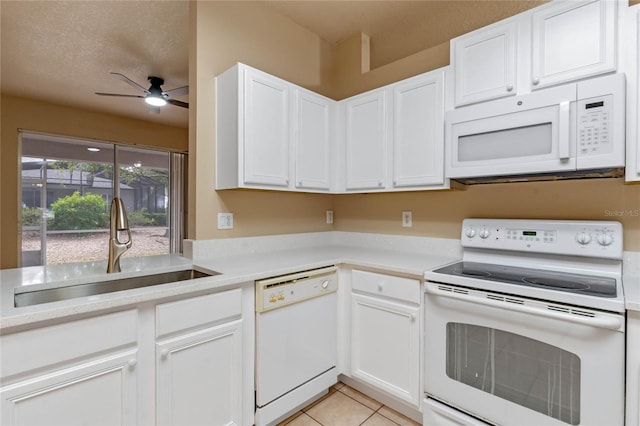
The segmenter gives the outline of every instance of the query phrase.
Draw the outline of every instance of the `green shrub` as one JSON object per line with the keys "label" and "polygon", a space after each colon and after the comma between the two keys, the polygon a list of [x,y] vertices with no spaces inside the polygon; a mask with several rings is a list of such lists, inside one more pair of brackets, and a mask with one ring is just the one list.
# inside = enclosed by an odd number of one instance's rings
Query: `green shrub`
{"label": "green shrub", "polygon": [[153,225],[153,218],[149,217],[149,213],[148,213],[146,208],[142,208],[141,210],[135,211],[128,213],[129,226],[132,227],[146,226]]}
{"label": "green shrub", "polygon": [[129,225],[132,227],[147,226],[166,226],[166,212],[156,213],[151,213],[145,208],[140,209],[140,210],[129,213],[128,214]]}
{"label": "green shrub", "polygon": [[22,226],[39,226],[41,222],[42,212],[40,208],[36,207],[22,207]]}
{"label": "green shrub", "polygon": [[50,228],[56,230],[98,229],[108,226],[108,217],[106,201],[100,196],[95,194],[88,194],[81,196],[78,191],[73,194],[59,199],[50,206],[54,216],[50,223]]}

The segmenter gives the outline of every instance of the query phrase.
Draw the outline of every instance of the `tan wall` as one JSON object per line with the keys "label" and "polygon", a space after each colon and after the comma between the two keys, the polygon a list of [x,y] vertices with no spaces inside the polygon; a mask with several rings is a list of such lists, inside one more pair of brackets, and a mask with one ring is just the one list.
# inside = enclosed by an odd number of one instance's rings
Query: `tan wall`
{"label": "tan wall", "polygon": [[[191,93],[198,93],[195,98],[196,108],[190,109],[190,156],[195,163],[191,162],[189,189],[189,237],[200,239],[222,238],[255,235],[319,231],[331,229],[324,221],[325,211],[331,208],[333,198],[329,195],[314,195],[294,193],[253,191],[214,191],[215,173],[213,166],[215,159],[215,126],[214,77],[239,61],[319,93],[328,94],[331,86],[331,47],[317,36],[260,2],[203,2],[191,3],[191,32],[190,77]],[[222,231],[217,230],[217,212],[233,212],[235,229]]]}
{"label": "tan wall", "polygon": [[[640,185],[624,185],[621,179],[480,185],[468,187],[465,191],[441,191],[383,194],[339,195],[335,196],[278,192],[236,190],[215,192],[214,188],[214,122],[215,106],[212,98],[202,95],[214,93],[213,77],[239,61],[334,98],[340,99],[446,65],[449,61],[449,42],[443,43],[364,73],[361,69],[368,59],[366,35],[357,34],[332,49],[314,35],[257,2],[199,2],[192,9],[192,33],[191,78],[197,85],[197,107],[190,110],[190,154],[197,159],[190,177],[190,217],[189,237],[200,239],[317,231],[332,229],[349,231],[459,238],[461,219],[473,216],[495,217],[618,220],[625,226],[625,249],[640,250],[640,218],[633,214],[640,209]],[[217,231],[216,212],[234,212],[235,230]],[[401,210],[413,210],[414,228],[400,227]],[[327,208],[335,211],[335,227],[324,224],[324,212]],[[502,19],[485,10],[486,24]]]}
{"label": "tan wall", "polygon": [[90,138],[127,144],[137,144],[186,151],[188,147],[188,133],[187,129],[88,111],[6,95],[2,95],[0,102],[2,106],[0,143],[1,165],[0,197],[3,201],[0,211],[0,269],[18,267],[20,249],[19,242],[19,192],[18,188],[19,158],[18,129],[83,138]]}
{"label": "tan wall", "polygon": [[[622,178],[614,179],[610,178],[543,182],[531,182],[500,184],[471,185],[462,190],[413,192],[378,194],[343,195],[337,196],[334,205],[335,229],[343,231],[368,232],[450,238],[460,238],[461,220],[468,217],[603,220],[613,220],[621,222],[624,228],[624,250],[640,251],[640,185],[625,185]],[[401,211],[412,211],[413,228],[401,227]]]}

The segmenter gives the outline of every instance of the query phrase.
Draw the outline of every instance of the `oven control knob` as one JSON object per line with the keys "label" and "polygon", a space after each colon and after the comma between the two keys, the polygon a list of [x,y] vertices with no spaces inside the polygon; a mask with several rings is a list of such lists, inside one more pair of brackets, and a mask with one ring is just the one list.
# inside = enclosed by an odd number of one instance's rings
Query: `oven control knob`
{"label": "oven control knob", "polygon": [[480,238],[485,239],[487,239],[490,235],[491,234],[489,230],[485,228],[483,228],[479,233]]}
{"label": "oven control knob", "polygon": [[610,234],[606,233],[602,233],[598,236],[597,240],[598,244],[599,244],[603,246],[608,246],[613,243],[613,238]]}
{"label": "oven control knob", "polygon": [[576,235],[576,241],[581,245],[586,245],[590,243],[591,241],[591,236],[586,232],[581,232]]}
{"label": "oven control knob", "polygon": [[472,227],[468,227],[465,232],[465,234],[468,238],[472,238],[475,237],[476,233],[475,229]]}

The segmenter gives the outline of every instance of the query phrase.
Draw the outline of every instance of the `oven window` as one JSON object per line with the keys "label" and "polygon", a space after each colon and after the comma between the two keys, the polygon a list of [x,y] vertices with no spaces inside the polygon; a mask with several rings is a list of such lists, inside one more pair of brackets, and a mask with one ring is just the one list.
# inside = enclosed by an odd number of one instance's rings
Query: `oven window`
{"label": "oven window", "polygon": [[501,330],[461,323],[447,323],[447,348],[446,369],[447,377],[572,425],[578,425],[580,421],[580,359],[574,354],[539,341]]}

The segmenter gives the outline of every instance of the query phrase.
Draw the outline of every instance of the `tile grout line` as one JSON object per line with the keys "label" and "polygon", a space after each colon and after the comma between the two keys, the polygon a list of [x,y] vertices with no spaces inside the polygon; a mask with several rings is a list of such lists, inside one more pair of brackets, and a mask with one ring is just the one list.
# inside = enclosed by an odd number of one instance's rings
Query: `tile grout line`
{"label": "tile grout line", "polygon": [[375,401],[381,406],[374,410],[366,405],[347,394],[341,391],[344,387],[348,387],[349,386],[345,385],[339,389],[336,389],[336,390],[354,401],[367,408],[371,409],[373,411],[360,425],[364,423],[376,413],[388,420],[394,424],[399,425],[399,424],[380,413],[379,414],[379,410],[383,407],[385,407],[385,405],[376,400]]}

